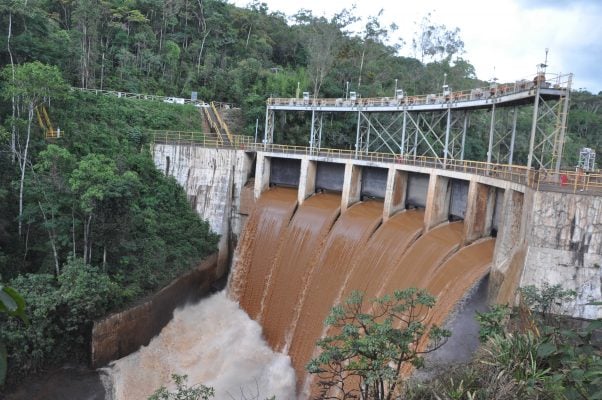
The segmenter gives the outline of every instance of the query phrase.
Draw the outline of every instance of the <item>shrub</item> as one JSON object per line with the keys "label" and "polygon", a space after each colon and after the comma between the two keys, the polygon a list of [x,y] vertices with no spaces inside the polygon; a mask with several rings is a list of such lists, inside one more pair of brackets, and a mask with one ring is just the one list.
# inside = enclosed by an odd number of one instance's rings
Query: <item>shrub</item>
{"label": "shrub", "polygon": [[173,374],[172,378],[176,385],[176,391],[170,393],[167,388],[163,386],[154,392],[148,400],[207,400],[215,395],[213,388],[202,385],[202,384],[190,386],[186,385],[187,375],[181,375]]}
{"label": "shrub", "polygon": [[505,325],[506,324],[511,311],[507,305],[493,305],[488,312],[480,313],[477,312],[476,318],[480,325],[479,332],[479,338],[481,342],[485,342],[490,337],[494,335],[499,335],[503,334]]}
{"label": "shrub", "polygon": [[521,308],[506,324],[502,323],[508,310],[504,307],[494,307],[491,312],[478,315],[483,343],[470,363],[445,371],[438,377],[424,384],[413,384],[407,388],[406,399],[427,399],[440,400],[463,399],[504,400],[519,399],[558,399],[566,400],[589,399],[602,399],[602,356],[599,345],[594,342],[595,333],[602,328],[602,320],[592,321],[581,327],[571,329],[561,328],[564,322],[551,313],[560,301],[573,297],[575,292],[564,290],[559,286],[544,285],[541,290],[534,287],[521,288],[524,303],[528,304],[535,312]]}
{"label": "shrub", "polygon": [[63,271],[58,279],[49,274],[26,274],[13,279],[11,285],[20,292],[27,301],[26,312],[30,320],[29,326],[16,319],[7,319],[2,322],[3,328],[0,334],[0,339],[6,343],[8,349],[10,369],[18,374],[40,370],[44,365],[60,362],[70,358],[83,357],[86,353],[90,329],[94,319],[105,314],[108,310],[120,303],[122,298],[116,284],[110,280],[108,276],[97,268],[83,263],[80,259],[72,259],[63,266]]}
{"label": "shrub", "polygon": [[[372,301],[372,312],[365,312],[371,308],[364,303],[364,294],[355,290],[343,304],[333,307],[326,321],[334,334],[317,341],[322,353],[305,367],[309,372],[318,376],[321,398],[331,398],[333,390],[342,395],[344,399],[361,398],[380,400],[391,399],[397,395],[400,381],[400,370],[406,362],[418,367],[422,365],[422,355],[435,350],[445,343],[450,332],[427,324],[428,312],[435,304],[435,298],[423,290],[410,288],[405,290],[400,290]],[[422,346],[429,338],[433,344],[426,348]]]}

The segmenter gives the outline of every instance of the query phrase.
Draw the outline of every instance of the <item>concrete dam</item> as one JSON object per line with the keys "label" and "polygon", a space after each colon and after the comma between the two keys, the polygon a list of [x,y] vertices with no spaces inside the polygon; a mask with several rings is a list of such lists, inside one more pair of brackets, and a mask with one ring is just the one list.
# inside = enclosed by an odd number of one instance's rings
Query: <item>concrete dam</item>
{"label": "concrete dam", "polygon": [[297,375],[297,390],[307,393],[309,383],[303,368],[313,355],[315,341],[325,333],[323,322],[330,308],[355,289],[363,290],[370,296],[382,295],[398,288],[424,287],[439,298],[431,322],[444,323],[458,301],[485,276],[489,273],[488,299],[490,303],[514,303],[516,290],[520,286],[558,283],[579,293],[574,302],[563,305],[563,313],[578,318],[600,318],[600,308],[588,304],[602,298],[600,267],[602,260],[602,198],[588,193],[538,190],[533,188],[529,177],[516,173],[512,168],[483,170],[467,162],[460,167],[401,162],[397,160],[353,159],[331,155],[288,154],[277,151],[262,151],[261,143],[252,149],[219,149],[190,145],[155,143],[153,149],[156,165],[183,185],[198,213],[209,220],[214,230],[221,233],[220,254],[223,272],[232,253],[230,294],[250,316],[261,324],[264,336],[271,347],[290,356]]}
{"label": "concrete dam", "polygon": [[[228,293],[250,317],[259,323],[268,346],[289,356],[296,375],[295,390],[300,399],[312,394],[312,381],[303,368],[315,354],[315,341],[328,333],[323,323],[330,309],[354,290],[362,290],[371,298],[409,287],[425,288],[439,299],[428,322],[444,325],[468,293],[487,277],[486,302],[516,304],[517,287],[559,284],[578,293],[575,299],[562,305],[561,313],[575,318],[600,319],[602,311],[592,303],[602,301],[602,180],[599,175],[559,170],[570,85],[548,84],[539,73],[535,80],[481,90],[409,98],[355,99],[268,99],[263,142],[228,135],[227,144],[155,138],[152,151],[156,166],[177,180],[185,190],[193,207],[222,237],[219,245],[218,274],[230,270]],[[309,148],[274,144],[276,111],[311,112]],[[344,112],[358,117],[355,150],[322,149],[324,114]],[[490,119],[487,162],[464,161],[464,143],[470,114],[484,110]],[[535,101],[527,167],[513,165],[517,108]],[[509,125],[498,127],[500,115]]]}

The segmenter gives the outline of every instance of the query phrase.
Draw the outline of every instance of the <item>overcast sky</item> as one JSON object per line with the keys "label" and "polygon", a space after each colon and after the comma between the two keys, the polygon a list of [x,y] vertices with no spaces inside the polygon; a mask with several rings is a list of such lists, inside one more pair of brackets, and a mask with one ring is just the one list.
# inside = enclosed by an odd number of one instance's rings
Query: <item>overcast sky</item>
{"label": "overcast sky", "polygon": [[[362,16],[364,24],[367,16],[376,15],[383,8],[382,21],[388,25],[393,22],[400,27],[393,37],[401,37],[407,44],[400,54],[412,56],[411,41],[418,24],[424,15],[431,11],[433,23],[446,25],[448,29],[460,28],[461,37],[465,43],[465,58],[473,64],[480,79],[488,80],[495,77],[502,81],[512,81],[520,79],[532,79],[537,65],[545,60],[545,49],[549,48],[547,72],[552,73],[574,73],[573,88],[578,89],[583,88],[595,93],[602,91],[602,0],[500,0],[496,1],[472,0],[357,0],[355,15]],[[326,0],[261,0],[266,3],[271,11],[279,11],[291,16],[300,8],[310,9],[314,15],[331,17],[333,13],[352,6],[354,1]],[[229,0],[240,7],[246,6],[250,0]]]}

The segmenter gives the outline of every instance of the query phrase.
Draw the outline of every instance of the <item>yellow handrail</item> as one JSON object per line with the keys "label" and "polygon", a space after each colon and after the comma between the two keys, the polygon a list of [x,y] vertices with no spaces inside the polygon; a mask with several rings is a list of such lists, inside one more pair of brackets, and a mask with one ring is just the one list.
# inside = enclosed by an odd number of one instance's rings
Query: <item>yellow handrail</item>
{"label": "yellow handrail", "polygon": [[215,133],[220,141],[223,143],[223,138],[220,130],[216,123],[213,119],[210,113],[206,107],[202,107],[203,111],[203,113],[208,121],[212,130],[216,132]]}
{"label": "yellow handrail", "polygon": [[230,132],[228,127],[222,119],[215,106],[215,102],[214,104],[213,100],[210,104],[213,111],[215,115],[218,120],[218,122],[222,129],[225,131],[228,138],[231,143],[233,143],[233,138],[231,133]]}
{"label": "yellow handrail", "polygon": [[45,106],[43,104],[36,107],[35,109],[38,121],[40,127],[44,132],[46,139],[57,139],[60,135],[60,129],[55,131],[52,126],[50,119]]}
{"label": "yellow handrail", "polygon": [[318,150],[303,146],[255,143],[250,136],[233,135],[230,144],[225,144],[221,141],[208,138],[205,133],[197,132],[171,131],[150,131],[153,138],[153,143],[176,143],[186,145],[196,145],[204,147],[219,148],[242,149],[246,151],[259,151],[275,153],[303,155],[315,157],[353,159],[365,161],[407,165],[417,167],[441,169],[478,175],[486,177],[508,181],[527,186],[540,191],[556,191],[591,194],[602,194],[602,174],[598,172],[570,171],[548,172],[531,169],[523,166],[451,159],[444,160],[440,158],[408,155],[397,155],[390,153],[369,152],[357,153],[353,150],[322,148]]}

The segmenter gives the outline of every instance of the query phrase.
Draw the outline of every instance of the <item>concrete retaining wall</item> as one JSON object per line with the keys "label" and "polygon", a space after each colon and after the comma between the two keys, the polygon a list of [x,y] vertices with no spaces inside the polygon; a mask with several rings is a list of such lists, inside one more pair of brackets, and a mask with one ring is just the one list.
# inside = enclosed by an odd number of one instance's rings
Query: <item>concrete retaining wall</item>
{"label": "concrete retaining wall", "polygon": [[239,211],[241,190],[249,178],[254,156],[241,150],[214,149],[188,145],[154,144],[153,155],[155,163],[158,169],[167,172],[169,176],[173,176],[184,189],[193,207],[202,218],[208,220],[213,231],[221,235],[219,244],[218,273],[222,274],[226,271],[229,260],[230,248],[230,243],[236,243],[241,231],[241,221]]}
{"label": "concrete retaining wall", "polygon": [[526,239],[528,246],[522,278],[520,282],[520,286],[533,285],[540,286],[545,282],[552,284],[560,284],[566,289],[574,289],[577,293],[576,301],[563,305],[563,312],[571,316],[591,319],[602,318],[602,307],[587,304],[602,299],[602,198],[577,194],[565,193],[534,192],[526,233]]}
{"label": "concrete retaining wall", "polygon": [[143,303],[124,311],[114,314],[94,323],[91,341],[91,364],[94,369],[105,365],[112,361],[128,355],[136,351],[142,346],[148,345],[151,339],[158,334],[165,325],[171,320],[174,310],[188,301],[193,301],[208,293],[212,283],[216,281],[217,263],[217,253],[202,262],[199,266],[189,273],[177,279]]}

